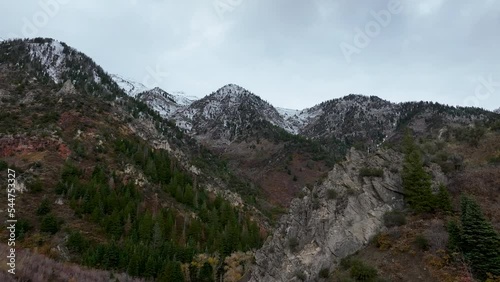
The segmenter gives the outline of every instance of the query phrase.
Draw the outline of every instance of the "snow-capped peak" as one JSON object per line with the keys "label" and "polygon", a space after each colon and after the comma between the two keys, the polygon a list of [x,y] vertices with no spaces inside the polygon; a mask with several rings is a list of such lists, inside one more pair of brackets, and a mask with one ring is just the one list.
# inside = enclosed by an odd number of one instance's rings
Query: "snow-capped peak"
{"label": "snow-capped peak", "polygon": [[242,87],[238,85],[234,84],[228,84],[218,89],[215,93],[219,96],[238,96],[242,94],[246,94],[250,92],[249,91]]}
{"label": "snow-capped peak", "polygon": [[121,89],[125,91],[126,94],[132,97],[136,97],[138,94],[148,90],[146,86],[144,84],[132,81],[133,80],[124,79],[123,77],[113,74],[112,73],[111,77],[118,85]]}

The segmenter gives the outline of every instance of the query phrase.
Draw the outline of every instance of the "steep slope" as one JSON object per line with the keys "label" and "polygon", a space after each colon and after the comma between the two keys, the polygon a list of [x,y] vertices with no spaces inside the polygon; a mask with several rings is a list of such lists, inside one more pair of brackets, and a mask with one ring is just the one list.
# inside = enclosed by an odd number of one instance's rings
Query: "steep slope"
{"label": "steep slope", "polygon": [[374,96],[349,95],[345,97],[325,102],[305,111],[310,116],[299,132],[304,135],[311,138],[325,138],[334,137],[339,138],[351,144],[355,142],[373,142],[382,141],[384,137],[391,133],[396,126],[399,113],[397,106],[389,102]]}
{"label": "steep slope", "polygon": [[[3,171],[8,167],[16,170],[16,205],[24,207],[15,214],[18,221],[16,249],[37,249],[39,253],[62,262],[70,261],[91,267],[109,269],[135,276],[173,281],[185,279],[180,264],[193,265],[190,276],[193,281],[199,279],[199,269],[209,261],[218,260],[220,264],[216,270],[224,273],[224,258],[237,251],[246,251],[258,247],[267,227],[259,212],[228,189],[228,183],[247,186],[222,165],[222,161],[199,146],[196,141],[162,118],[145,104],[126,95],[102,69],[86,56],[68,47],[69,53],[61,62],[58,56],[32,56],[31,50],[55,50],[54,41],[49,39],[11,41],[0,44],[0,105],[2,109],[0,121],[0,166]],[[0,238],[7,240],[9,235],[6,228],[2,228]]]}
{"label": "steep slope", "polygon": [[156,88],[142,92],[137,95],[137,99],[138,99],[148,105],[152,109],[158,112],[162,117],[169,118],[174,114],[180,109],[185,107],[185,105],[179,104],[174,96],[157,87]]}
{"label": "steep slope", "polygon": [[452,107],[435,103],[423,102],[410,102],[397,104],[386,101],[374,96],[351,95],[342,98],[326,101],[312,108],[303,110],[291,121],[298,125],[299,134],[307,137],[321,140],[334,137],[343,141],[349,145],[365,149],[374,149],[387,140],[398,137],[407,126],[420,134],[437,137],[439,131],[445,127],[470,124],[480,120],[485,121],[498,118],[497,116],[485,110],[473,108]]}
{"label": "steep slope", "polygon": [[[264,245],[256,254],[256,266],[253,271],[251,281],[319,281],[320,270],[327,269],[327,273],[339,263],[341,259],[363,248],[383,227],[383,217],[386,213],[403,206],[403,199],[401,187],[401,178],[398,170],[402,163],[402,156],[394,151],[382,151],[370,156],[366,156],[356,150],[351,150],[346,161],[336,165],[328,174],[327,178],[320,184],[309,189],[303,188],[304,196],[293,201],[288,213],[282,217],[273,235],[269,237]],[[383,177],[361,177],[360,172],[361,168],[368,168],[383,169]],[[434,166],[434,177],[437,183],[444,181],[444,177],[438,167]]]}
{"label": "steep slope", "polygon": [[[250,179],[256,184],[253,188],[241,192],[248,195],[252,198],[259,194],[272,203],[280,207],[286,207],[302,186],[312,184],[338,159],[343,157],[345,147],[335,143],[338,147],[327,148],[318,143],[287,132],[284,128],[291,130],[278,111],[272,106],[249,91],[239,86],[230,84],[178,111],[172,118],[178,126],[185,129],[187,133],[195,138],[202,144],[228,161],[228,167],[237,172],[243,178]],[[261,202],[261,207],[265,210],[276,210],[274,207]]]}

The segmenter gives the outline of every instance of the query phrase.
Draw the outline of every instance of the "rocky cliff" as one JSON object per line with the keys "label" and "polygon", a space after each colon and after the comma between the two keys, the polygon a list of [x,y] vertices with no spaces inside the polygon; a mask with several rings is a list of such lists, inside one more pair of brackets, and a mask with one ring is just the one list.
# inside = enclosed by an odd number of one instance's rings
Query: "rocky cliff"
{"label": "rocky cliff", "polygon": [[[341,259],[357,251],[367,244],[371,238],[383,228],[383,217],[386,212],[403,207],[403,202],[400,172],[403,159],[402,155],[391,150],[379,152],[370,156],[366,156],[356,150],[350,150],[346,161],[335,166],[321,183],[313,187],[303,189],[303,197],[295,199],[292,203],[287,215],[282,217],[273,235],[269,237],[264,245],[256,254],[256,264],[250,281],[320,281],[318,275],[321,269],[327,268],[331,271],[339,263]],[[379,177],[360,177],[360,168],[370,168],[384,173]],[[445,181],[438,169],[431,169],[435,183]]]}

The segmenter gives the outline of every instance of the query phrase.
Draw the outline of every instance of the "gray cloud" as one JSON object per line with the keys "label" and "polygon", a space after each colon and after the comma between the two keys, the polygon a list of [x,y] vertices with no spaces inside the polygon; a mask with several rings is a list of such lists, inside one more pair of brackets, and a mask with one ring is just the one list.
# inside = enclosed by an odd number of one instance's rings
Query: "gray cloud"
{"label": "gray cloud", "polygon": [[[353,45],[357,29],[364,30],[375,21],[374,14],[387,10],[390,1],[328,0],[278,0],[274,1],[254,0],[193,0],[179,1],[167,0],[145,1],[131,0],[89,1],[73,0],[42,0],[38,1],[1,1],[0,6],[0,37],[7,38],[16,35],[52,37],[65,42],[86,53],[107,70],[141,82],[152,69],[170,73],[168,77],[161,77],[156,83],[167,91],[181,90],[191,95],[203,96],[228,83],[240,84],[277,106],[297,108],[309,107],[324,100],[339,97],[351,93],[374,95],[397,102],[411,100],[430,100],[453,105],[475,105],[490,109],[500,107],[500,56],[496,50],[500,42],[500,2],[492,0],[467,1],[463,0],[414,0],[402,1],[402,12],[392,15],[387,26],[381,26],[377,35],[369,38],[370,42],[347,60],[340,46],[342,42]],[[45,12],[41,3],[56,3],[59,9],[44,22],[40,14]],[[35,32],[26,33],[26,21],[45,24],[35,26]],[[490,79],[489,87],[482,85]]]}

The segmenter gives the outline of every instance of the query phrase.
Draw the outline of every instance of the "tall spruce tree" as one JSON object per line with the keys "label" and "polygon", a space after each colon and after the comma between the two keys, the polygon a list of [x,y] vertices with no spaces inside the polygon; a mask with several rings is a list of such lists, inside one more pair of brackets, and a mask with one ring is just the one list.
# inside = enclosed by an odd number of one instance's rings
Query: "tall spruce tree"
{"label": "tall spruce tree", "polygon": [[451,213],[452,209],[452,204],[450,195],[446,187],[442,183],[439,187],[439,190],[436,196],[436,207],[440,210],[445,213]]}
{"label": "tall spruce tree", "polygon": [[425,170],[420,151],[415,144],[410,132],[407,130],[404,141],[404,148],[405,156],[402,175],[404,193],[406,201],[412,209],[418,212],[430,212],[434,210],[434,198],[431,187],[431,177]]}
{"label": "tall spruce tree", "polygon": [[462,227],[459,246],[467,260],[468,260],[477,276],[484,279],[488,273],[495,275],[500,275],[500,237],[491,224],[484,216],[478,204],[469,197],[463,196],[461,200],[461,219]]}

